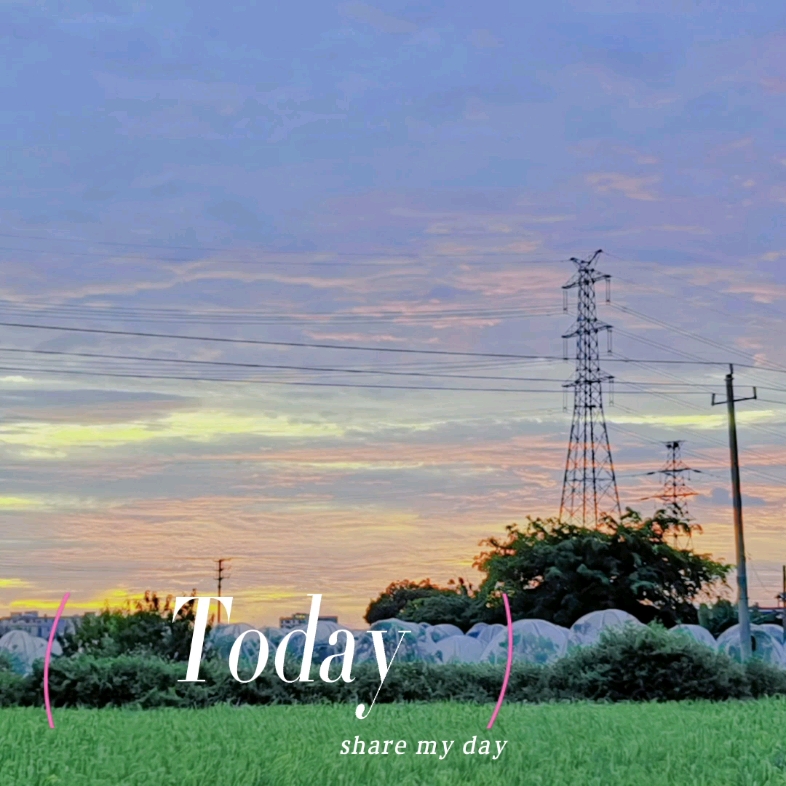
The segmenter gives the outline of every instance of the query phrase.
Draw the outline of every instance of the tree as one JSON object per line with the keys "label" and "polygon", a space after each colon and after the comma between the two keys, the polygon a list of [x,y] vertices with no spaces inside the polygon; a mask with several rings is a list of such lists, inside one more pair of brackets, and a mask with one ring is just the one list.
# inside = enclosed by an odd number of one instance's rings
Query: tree
{"label": "tree", "polygon": [[[147,591],[142,599],[133,603],[127,602],[125,608],[105,609],[97,615],[88,614],[81,619],[74,632],[65,634],[62,638],[64,655],[73,655],[80,653],[108,657],[113,657],[123,654],[149,654],[171,660],[181,661],[188,659],[195,615],[195,602],[191,601],[181,608],[173,621],[173,596],[169,595],[163,600],[154,592]],[[196,590],[191,590],[191,596],[197,596]]]}
{"label": "tree", "polygon": [[[725,630],[738,622],[738,616],[737,607],[727,599],[720,599],[712,605],[702,603],[699,608],[698,613],[699,624],[706,628],[716,638]],[[755,618],[756,614],[751,614],[752,621],[758,624],[762,624]]]}
{"label": "tree", "polygon": [[[415,603],[445,599],[449,603],[455,599],[461,600],[460,596],[467,597],[473,589],[460,578],[457,586],[441,587],[434,585],[428,578],[419,582],[407,580],[392,583],[374,600],[370,602],[364,618],[370,625],[377,621],[396,617],[418,622],[429,621],[432,625],[431,619],[436,610],[436,616],[444,616],[444,607],[438,604],[418,607]],[[439,621],[454,622],[453,618]],[[420,618],[428,615],[428,620]],[[451,580],[451,585],[455,583]]]}
{"label": "tree", "polygon": [[675,535],[689,533],[698,528],[662,509],[646,520],[629,508],[618,523],[608,517],[599,529],[589,529],[553,520],[529,519],[523,530],[511,524],[504,539],[490,538],[483,543],[490,548],[477,557],[475,566],[487,575],[479,591],[494,621],[503,621],[501,593],[507,593],[514,618],[537,618],[568,626],[588,612],[612,608],[623,609],[645,623],[657,619],[668,626],[681,622],[698,622],[696,600],[721,588],[731,567],[689,550],[677,548],[666,541]]}
{"label": "tree", "polygon": [[457,626],[465,632],[484,616],[485,608],[482,600],[473,589],[472,585],[459,578],[457,586],[451,579],[448,588],[443,588],[437,593],[409,600],[398,615],[403,620],[433,625],[449,623]]}

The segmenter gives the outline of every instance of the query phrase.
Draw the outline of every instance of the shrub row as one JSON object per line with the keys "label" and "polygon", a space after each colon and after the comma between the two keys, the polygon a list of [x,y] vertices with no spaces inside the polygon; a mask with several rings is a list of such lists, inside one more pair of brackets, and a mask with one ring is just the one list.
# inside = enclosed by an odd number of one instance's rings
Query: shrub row
{"label": "shrub row", "polygon": [[[534,702],[561,700],[631,701],[716,700],[753,698],[786,693],[786,671],[755,660],[744,666],[685,637],[676,636],[656,627],[606,632],[597,646],[576,650],[550,666],[543,667],[519,663],[513,666],[506,700]],[[278,678],[270,663],[258,679],[244,685],[233,680],[224,661],[208,660],[203,664],[200,683],[178,682],[185,677],[185,664],[138,656],[107,658],[77,656],[55,659],[50,666],[50,695],[55,706],[204,707],[219,703],[254,704],[369,703],[378,688],[379,675],[375,664],[358,664],[353,670],[354,682],[325,683],[318,678],[315,667],[311,683],[285,683]],[[495,702],[502,684],[503,667],[487,665],[432,665],[420,663],[396,663],[390,670],[377,702],[412,701],[454,701]],[[0,706],[42,704],[42,666],[38,662],[30,676],[20,677],[7,670],[0,670]]]}

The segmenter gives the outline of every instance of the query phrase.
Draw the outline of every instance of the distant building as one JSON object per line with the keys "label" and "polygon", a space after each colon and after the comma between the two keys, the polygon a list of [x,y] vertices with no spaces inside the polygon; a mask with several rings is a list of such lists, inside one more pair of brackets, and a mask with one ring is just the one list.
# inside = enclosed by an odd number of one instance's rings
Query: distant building
{"label": "distant building", "polygon": [[[0,617],[0,637],[12,630],[22,630],[33,636],[48,639],[55,619],[46,615],[40,616],[37,611],[27,611],[25,612],[12,612],[9,617]],[[58,624],[57,634],[61,635],[74,630],[76,617],[61,617]]]}
{"label": "distant building", "polygon": [[[301,625],[307,625],[309,615],[305,613],[294,613],[293,616],[280,618],[280,629],[289,630]],[[338,624],[338,616],[319,616],[318,620]]]}

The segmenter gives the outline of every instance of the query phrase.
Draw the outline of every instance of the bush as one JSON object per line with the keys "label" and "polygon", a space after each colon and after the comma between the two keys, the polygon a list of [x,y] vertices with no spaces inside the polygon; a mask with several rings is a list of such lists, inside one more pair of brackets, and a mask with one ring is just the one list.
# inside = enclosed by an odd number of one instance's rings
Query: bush
{"label": "bush", "polygon": [[777,668],[757,659],[752,659],[746,665],[746,674],[750,687],[751,695],[756,698],[767,696],[782,695],[786,694],[786,671]]}
{"label": "bush", "polygon": [[[514,662],[506,700],[513,702],[540,702],[556,700],[646,701],[739,699],[786,694],[786,672],[756,659],[744,666],[684,636],[675,635],[658,626],[625,628],[605,631],[597,645],[573,651],[549,667]],[[148,656],[125,656],[106,658],[83,655],[54,659],[50,667],[50,694],[53,705],[94,707],[115,706],[200,708],[222,703],[262,705],[266,704],[369,703],[378,689],[380,675],[374,662],[353,666],[353,682],[324,683],[318,676],[318,664],[312,670],[312,683],[283,683],[270,662],[260,677],[252,683],[238,683],[230,676],[225,660],[210,659],[203,661],[200,683],[178,682],[185,677],[186,664]],[[381,703],[419,701],[466,701],[491,704],[499,695],[504,669],[501,665],[440,665],[401,662],[391,668],[377,701]],[[0,668],[0,706],[43,704],[43,665],[37,661],[30,676],[23,678]],[[292,663],[286,673],[293,674],[298,668]]]}
{"label": "bush", "polygon": [[[326,683],[318,678],[317,667],[312,670],[312,683],[285,683],[280,680],[270,664],[256,681],[247,684],[236,682],[229,673],[226,663],[213,660],[203,661],[200,684],[179,682],[185,675],[185,666],[156,658],[133,656],[110,658],[80,657],[55,659],[50,666],[50,697],[54,706],[87,707],[121,706],[198,708],[220,703],[261,705],[267,704],[370,703],[379,687],[379,675],[375,663],[359,664],[353,668],[353,683]],[[437,666],[420,663],[402,663],[391,669],[377,700],[381,703],[400,701],[471,701],[483,703],[495,701],[500,690],[502,675],[500,667],[491,665]],[[43,676],[41,664],[37,663],[29,678],[17,678],[6,686],[0,675],[0,706],[43,704]],[[537,700],[543,676],[542,668],[526,664],[516,664],[512,672],[509,695],[528,700]]]}
{"label": "bush", "polygon": [[[129,601],[125,608],[105,609],[97,615],[85,615],[77,622],[75,630],[61,637],[64,654],[68,656],[81,655],[91,655],[102,658],[112,658],[124,655],[152,656],[177,661],[187,661],[195,616],[195,601],[185,603],[173,620],[174,597],[170,595],[163,599],[154,592],[147,591],[143,598],[133,604]],[[191,595],[196,597],[196,590],[192,590]],[[210,631],[209,624],[206,633]]]}
{"label": "bush", "polygon": [[[750,684],[745,669],[724,654],[715,651],[684,636],[677,636],[659,626],[648,627],[630,626],[604,631],[598,644],[590,648],[573,650],[568,656],[554,664],[551,670],[551,688],[559,696],[597,700],[665,701],[687,699],[702,699],[719,700],[751,696]],[[761,672],[779,671],[760,662]]]}
{"label": "bush", "polygon": [[28,703],[25,701],[28,685],[26,679],[12,671],[11,670],[0,670],[0,707],[15,706]]}
{"label": "bush", "polygon": [[26,686],[26,681],[24,677],[17,673],[14,668],[14,662],[10,654],[4,651],[0,651],[0,707],[7,706],[12,706],[23,703],[23,697]]}

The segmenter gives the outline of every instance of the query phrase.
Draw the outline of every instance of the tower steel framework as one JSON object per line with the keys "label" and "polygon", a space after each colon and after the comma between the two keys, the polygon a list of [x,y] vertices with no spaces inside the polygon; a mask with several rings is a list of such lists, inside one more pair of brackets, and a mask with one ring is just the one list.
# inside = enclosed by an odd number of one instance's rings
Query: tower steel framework
{"label": "tower steel framework", "polygon": [[605,515],[619,519],[621,512],[619,497],[603,406],[603,382],[611,384],[614,377],[602,371],[600,366],[598,333],[607,332],[609,352],[611,349],[611,326],[597,319],[595,284],[603,279],[607,286],[607,303],[610,299],[610,276],[599,272],[595,267],[595,262],[601,251],[599,250],[588,260],[571,259],[578,270],[563,288],[565,312],[567,310],[568,294],[571,289],[576,289],[578,294],[577,317],[572,329],[563,336],[567,355],[567,341],[576,338],[575,376],[563,387],[574,390],[574,408],[563,485],[559,517],[562,522],[598,527]]}
{"label": "tower steel framework", "polygon": [[661,493],[654,498],[662,501],[667,511],[673,515],[684,520],[689,520],[687,501],[691,496],[696,496],[697,492],[690,488],[686,481],[686,476],[693,472],[701,472],[686,465],[681,457],[681,440],[665,442],[668,452],[668,458],[664,467],[658,471],[646,473],[650,475],[660,475],[663,479],[663,488]]}

